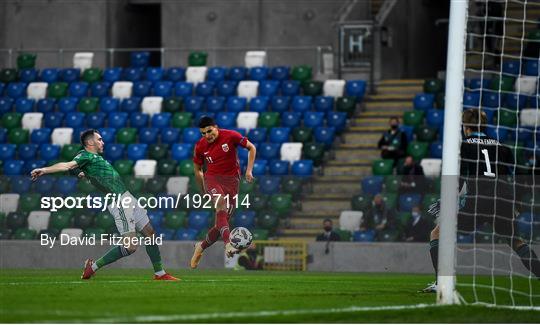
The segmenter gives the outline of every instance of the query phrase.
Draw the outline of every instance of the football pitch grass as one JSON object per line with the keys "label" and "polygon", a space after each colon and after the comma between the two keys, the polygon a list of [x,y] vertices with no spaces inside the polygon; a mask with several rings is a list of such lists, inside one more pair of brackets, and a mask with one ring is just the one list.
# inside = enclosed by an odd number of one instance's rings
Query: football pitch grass
{"label": "football pitch grass", "polygon": [[[384,322],[401,323],[405,322],[512,323],[540,323],[540,311],[474,306],[435,306],[435,294],[417,293],[434,277],[426,275],[337,273],[290,272],[184,270],[171,270],[172,274],[181,278],[179,282],[151,281],[152,272],[147,270],[104,269],[88,282],[80,280],[81,270],[22,270],[0,270],[0,323],[22,322],[161,323],[199,323],[324,322]],[[540,281],[514,277],[511,284],[515,290],[534,293],[534,300],[524,295],[514,294],[516,304],[540,306]],[[498,304],[511,304],[511,296],[504,290],[491,291],[491,277],[484,277],[475,281],[488,287],[477,290],[476,295],[489,303],[495,296]],[[466,300],[473,301],[474,293],[466,286],[459,290]],[[496,286],[510,288],[510,282],[508,278],[496,278]],[[463,277],[464,282],[471,277]]]}

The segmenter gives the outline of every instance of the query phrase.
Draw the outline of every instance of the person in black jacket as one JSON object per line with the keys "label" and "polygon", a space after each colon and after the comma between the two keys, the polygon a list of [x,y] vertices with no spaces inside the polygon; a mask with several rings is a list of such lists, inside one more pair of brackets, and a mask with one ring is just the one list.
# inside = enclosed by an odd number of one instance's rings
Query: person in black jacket
{"label": "person in black jacket", "polygon": [[406,242],[429,242],[429,237],[432,227],[431,223],[423,216],[418,205],[412,208],[411,213],[412,217],[407,224],[404,233]]}
{"label": "person in black jacket", "polygon": [[400,187],[399,192],[400,194],[409,193],[418,193],[424,190],[425,181],[423,167],[419,164],[415,162],[413,156],[407,156],[405,159],[404,164],[402,168],[398,168],[397,175],[402,175]]}
{"label": "person in black jacket", "polygon": [[391,117],[389,121],[390,129],[384,133],[378,143],[378,148],[382,150],[381,153],[381,157],[384,159],[394,159],[394,166],[399,159],[405,156],[407,145],[407,139],[406,134],[399,130],[399,117]]}
{"label": "person in black jacket", "polygon": [[326,218],[323,222],[323,226],[324,232],[319,235],[316,237],[316,241],[339,241],[341,240],[340,235],[332,230],[333,229],[333,225],[332,220]]}

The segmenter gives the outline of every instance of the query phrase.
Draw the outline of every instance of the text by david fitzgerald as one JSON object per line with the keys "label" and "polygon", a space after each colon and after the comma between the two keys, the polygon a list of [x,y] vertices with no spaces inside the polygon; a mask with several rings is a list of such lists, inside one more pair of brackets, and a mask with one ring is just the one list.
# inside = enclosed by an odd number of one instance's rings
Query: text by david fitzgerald
{"label": "text by david fitzgerald", "polygon": [[163,239],[162,235],[149,237],[132,237],[126,236],[126,237],[115,234],[102,234],[99,236],[91,235],[80,237],[71,236],[68,234],[60,234],[58,238],[50,236],[47,234],[41,234],[40,239],[41,245],[51,248],[58,244],[61,246],[95,246],[96,244],[101,245],[122,246],[126,247],[134,245],[136,246],[149,245],[162,245]]}

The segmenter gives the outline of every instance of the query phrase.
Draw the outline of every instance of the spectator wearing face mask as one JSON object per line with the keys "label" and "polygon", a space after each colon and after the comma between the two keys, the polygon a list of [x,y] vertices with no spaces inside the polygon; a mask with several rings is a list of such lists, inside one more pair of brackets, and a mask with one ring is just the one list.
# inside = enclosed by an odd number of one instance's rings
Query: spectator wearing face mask
{"label": "spectator wearing face mask", "polygon": [[409,221],[406,227],[405,232],[405,240],[409,242],[427,242],[429,239],[429,235],[431,231],[431,225],[429,221],[425,219],[421,212],[419,206],[412,207],[412,217]]}
{"label": "spectator wearing face mask", "polygon": [[365,218],[363,218],[360,226],[360,230],[365,231],[363,230],[373,229],[377,231],[381,231],[393,229],[395,225],[393,211],[387,208],[385,203],[381,195],[377,194],[373,199],[371,207],[367,212]]}
{"label": "spectator wearing face mask", "polygon": [[382,150],[381,153],[381,157],[384,159],[394,159],[394,166],[398,160],[405,156],[407,145],[407,139],[406,134],[399,130],[399,117],[391,117],[389,121],[390,129],[384,133],[378,143],[378,148]]}
{"label": "spectator wearing face mask", "polygon": [[397,170],[397,175],[402,175],[400,187],[399,192],[400,194],[409,193],[417,193],[423,191],[425,182],[424,173],[422,166],[414,161],[414,158],[411,156],[407,156],[404,161],[403,166]]}
{"label": "spectator wearing face mask", "polygon": [[324,232],[319,235],[316,237],[316,241],[340,241],[340,238],[341,239],[339,234],[333,231],[333,225],[332,220],[326,218],[323,222],[323,226]]}

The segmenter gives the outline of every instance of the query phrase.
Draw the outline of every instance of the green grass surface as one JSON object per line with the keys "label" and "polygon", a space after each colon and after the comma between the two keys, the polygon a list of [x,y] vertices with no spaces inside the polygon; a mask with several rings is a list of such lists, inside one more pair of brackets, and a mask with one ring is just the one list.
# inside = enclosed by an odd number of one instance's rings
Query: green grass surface
{"label": "green grass surface", "polygon": [[[423,304],[432,305],[435,301],[435,295],[418,293],[433,277],[425,275],[326,273],[192,271],[170,272],[183,278],[181,282],[162,282],[150,280],[152,273],[146,270],[103,269],[90,281],[80,281],[80,270],[0,270],[0,322],[104,322],[108,323],[137,322],[153,323],[212,322],[235,323],[258,322],[421,322],[449,322],[470,323],[519,322],[524,323],[540,321],[540,311],[516,310],[470,306],[403,308],[399,307]],[[475,295],[487,302],[495,296],[497,303],[511,303],[512,299],[523,299],[515,303],[529,304],[531,299],[518,293],[511,295],[504,290],[479,289]],[[531,289],[538,295],[540,281],[524,279],[512,279],[513,290],[527,292]],[[475,292],[468,286],[459,289],[468,301],[474,301]],[[502,287],[510,284],[509,279],[497,278],[495,285]],[[477,283],[490,286],[491,277],[476,278]],[[535,297],[531,304],[540,307],[540,299]],[[462,282],[472,279],[467,276]]]}

